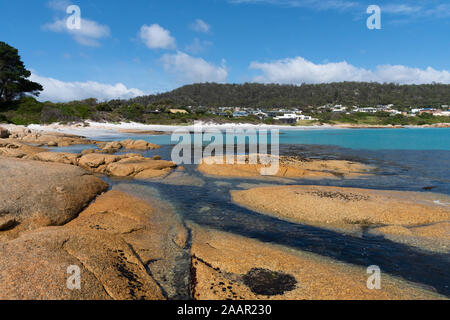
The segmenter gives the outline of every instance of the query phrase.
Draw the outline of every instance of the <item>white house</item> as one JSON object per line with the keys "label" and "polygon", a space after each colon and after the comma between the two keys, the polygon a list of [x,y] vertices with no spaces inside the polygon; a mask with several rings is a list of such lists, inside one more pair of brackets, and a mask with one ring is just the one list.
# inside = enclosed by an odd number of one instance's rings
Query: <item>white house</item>
{"label": "white house", "polygon": [[347,109],[348,108],[341,105],[336,105],[330,110],[333,112],[345,112]]}
{"label": "white house", "polygon": [[367,108],[359,108],[355,111],[357,112],[368,113],[376,113],[378,110],[375,108],[369,107],[365,107]]}
{"label": "white house", "polygon": [[312,116],[300,115],[299,118],[299,120],[317,120],[317,119],[310,117]]}

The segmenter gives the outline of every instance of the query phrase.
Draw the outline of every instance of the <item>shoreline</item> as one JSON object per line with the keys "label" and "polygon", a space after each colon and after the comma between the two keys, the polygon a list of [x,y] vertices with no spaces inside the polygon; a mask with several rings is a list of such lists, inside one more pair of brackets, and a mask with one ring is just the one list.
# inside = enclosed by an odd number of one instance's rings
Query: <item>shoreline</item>
{"label": "shoreline", "polygon": [[83,123],[65,124],[55,123],[47,125],[33,124],[27,126],[23,126],[11,124],[0,124],[0,126],[6,129],[20,127],[42,132],[72,134],[89,137],[96,136],[111,136],[129,134],[137,134],[159,135],[170,134],[177,130],[182,129],[193,131],[196,126],[200,126],[204,129],[217,129],[221,130],[232,129],[264,129],[268,130],[273,129],[288,131],[332,130],[359,129],[397,129],[442,128],[450,128],[450,123],[417,126],[413,125],[401,126],[362,125],[344,124],[301,126],[279,125],[271,125],[261,124],[257,125],[245,123],[229,124],[205,123],[200,122],[193,125],[188,125],[184,126],[178,125],[161,125],[145,124],[133,122],[109,123],[104,123],[91,121],[87,121]]}

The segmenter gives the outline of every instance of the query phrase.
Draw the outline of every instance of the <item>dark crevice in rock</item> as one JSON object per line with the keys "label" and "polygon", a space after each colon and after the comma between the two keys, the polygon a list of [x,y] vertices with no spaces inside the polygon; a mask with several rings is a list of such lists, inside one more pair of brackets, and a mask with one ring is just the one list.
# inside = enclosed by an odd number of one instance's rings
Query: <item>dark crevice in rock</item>
{"label": "dark crevice in rock", "polygon": [[197,276],[197,270],[195,266],[194,267],[195,261],[197,259],[195,255],[194,254],[191,258],[190,270],[190,275],[189,282],[191,298],[195,300],[196,291],[197,283],[198,285]]}
{"label": "dark crevice in rock", "polygon": [[164,288],[156,279],[152,273],[149,267],[150,264],[159,260],[155,259],[151,260],[146,263],[144,263],[139,255],[134,249],[132,245],[128,244],[128,246],[134,255],[145,269],[147,273],[154,281],[157,285],[161,291],[161,292],[166,299],[168,298],[168,294]]}

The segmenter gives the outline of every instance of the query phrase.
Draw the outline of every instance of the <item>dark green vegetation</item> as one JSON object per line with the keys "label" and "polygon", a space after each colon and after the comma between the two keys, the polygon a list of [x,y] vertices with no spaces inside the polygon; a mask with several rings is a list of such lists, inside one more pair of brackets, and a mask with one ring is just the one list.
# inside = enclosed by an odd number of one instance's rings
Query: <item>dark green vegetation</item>
{"label": "dark green vegetation", "polygon": [[5,43],[0,41],[0,102],[11,101],[18,97],[23,96],[23,94],[28,93],[34,95],[38,95],[43,89],[41,85],[26,79],[31,76],[31,72],[26,69],[18,53],[18,50]]}
{"label": "dark green vegetation", "polygon": [[[35,123],[47,124],[55,122],[67,123],[84,121],[88,120],[113,122],[130,121],[151,124],[190,124],[196,120],[220,123],[234,122],[241,123],[255,123],[278,124],[273,118],[263,119],[253,116],[233,118],[230,111],[227,116],[220,116],[212,113],[215,108],[194,107],[190,108],[184,108],[169,102],[150,104],[145,106],[135,101],[127,101],[115,100],[107,102],[99,102],[95,99],[90,99],[65,103],[39,102],[30,96],[25,96],[10,102],[0,103],[0,122],[7,122],[24,125]],[[449,122],[449,117],[440,117],[429,114],[424,114],[414,117],[399,115],[393,116],[386,112],[378,112],[374,114],[362,113],[334,113],[327,109],[319,111],[314,107],[300,107],[306,115],[310,115],[319,120],[315,121],[305,121],[299,124],[304,125],[310,125],[322,123],[331,124],[345,123],[359,125],[419,125]],[[173,108],[181,108],[187,110],[187,114],[172,114],[169,110]]]}
{"label": "dark green vegetation", "polygon": [[133,101],[144,105],[166,102],[176,105],[183,105],[217,107],[237,107],[270,108],[275,106],[282,107],[294,107],[319,106],[327,104],[341,104],[345,106],[375,106],[379,104],[393,104],[397,107],[414,107],[433,106],[438,107],[444,104],[450,104],[450,85],[439,84],[419,85],[404,85],[354,82],[344,82],[340,83],[320,84],[304,84],[300,86],[288,85],[246,83],[241,85],[235,84],[221,84],[209,83],[188,85],[166,93],[135,98]]}

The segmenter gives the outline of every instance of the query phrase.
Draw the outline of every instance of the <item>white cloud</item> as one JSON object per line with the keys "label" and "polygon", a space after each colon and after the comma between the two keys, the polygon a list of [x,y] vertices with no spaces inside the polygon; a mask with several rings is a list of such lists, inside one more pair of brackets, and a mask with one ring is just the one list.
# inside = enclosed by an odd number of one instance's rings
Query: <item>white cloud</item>
{"label": "white cloud", "polygon": [[239,4],[266,4],[277,5],[285,7],[297,7],[301,8],[305,7],[317,10],[338,10],[340,11],[352,8],[355,8],[361,6],[357,2],[344,0],[229,0],[230,3]]}
{"label": "white cloud", "polygon": [[51,23],[44,24],[41,28],[46,31],[49,31],[70,34],[79,44],[87,46],[100,46],[99,39],[111,36],[110,35],[110,30],[108,26],[99,23],[95,21],[83,18],[83,11],[81,11],[81,20],[80,29],[71,29],[67,28],[67,17],[66,10],[68,6],[72,5],[72,2],[68,0],[53,0],[48,2],[48,5],[52,10],[60,12],[58,15],[64,14],[64,18],[56,19]]}
{"label": "white cloud", "polygon": [[72,35],[75,40],[79,43],[83,45],[90,46],[98,46],[99,44],[98,40],[110,36],[110,30],[108,26],[100,24],[94,21],[81,18],[81,29],[68,29],[66,24],[66,20],[64,19],[55,20],[53,23],[49,23],[42,26],[43,30],[55,32],[66,33]]}
{"label": "white cloud", "polygon": [[430,67],[423,69],[415,68],[399,65],[385,65],[377,66],[374,70],[370,70],[356,67],[346,62],[316,64],[301,57],[296,57],[266,63],[254,62],[250,63],[250,69],[260,70],[263,74],[255,77],[254,81],[268,83],[268,82],[279,83],[297,84],[306,83],[323,83],[347,81],[388,82],[392,82],[404,84],[419,84],[435,82],[442,83],[450,83],[450,72],[446,70],[436,70]]}
{"label": "white cloud", "polygon": [[148,48],[153,49],[176,49],[176,40],[171,36],[169,31],[157,24],[153,24],[150,26],[144,25],[141,27],[140,34],[141,40],[145,43]]}
{"label": "white cloud", "polygon": [[185,46],[185,51],[186,51],[193,54],[197,54],[202,52],[208,47],[212,45],[212,42],[208,41],[202,41],[197,38],[196,37],[192,43]]}
{"label": "white cloud", "polygon": [[184,83],[211,82],[225,82],[227,78],[228,74],[225,64],[223,60],[221,66],[217,66],[204,60],[205,59],[193,57],[185,53],[179,51],[175,54],[165,54],[161,59],[165,70],[174,74],[178,77],[178,80]]}
{"label": "white cloud", "polygon": [[72,5],[72,2],[68,0],[51,0],[48,2],[48,6],[52,9],[58,11],[65,11],[68,6]]}
{"label": "white cloud", "polygon": [[114,85],[100,83],[92,81],[82,82],[66,82],[51,78],[40,76],[33,72],[29,80],[40,83],[44,88],[39,97],[39,100],[43,101],[64,102],[76,100],[81,100],[89,98],[96,98],[100,100],[123,99],[133,98],[134,97],[144,95],[144,92],[138,89],[132,88],[127,88],[123,83],[118,83]]}
{"label": "white cloud", "polygon": [[385,5],[381,7],[383,13],[399,14],[403,14],[407,15],[414,14],[421,11],[423,7],[418,6],[414,6],[402,4],[388,4],[390,5]]}
{"label": "white cloud", "polygon": [[[404,20],[407,21],[428,18],[446,18],[450,16],[450,5],[448,4],[448,0],[435,0],[431,1],[415,0],[410,0],[407,4],[399,2],[391,2],[388,4],[381,4],[382,13],[385,13],[394,16],[401,16],[406,17],[410,20]],[[229,3],[238,4],[259,4],[274,5],[289,8],[306,8],[320,11],[324,10],[347,11],[351,11],[359,13],[364,13],[369,4],[374,4],[368,1],[336,0],[228,0]]]}
{"label": "white cloud", "polygon": [[208,33],[210,30],[211,26],[204,21],[200,19],[196,19],[196,21],[190,25],[191,29],[198,32]]}

